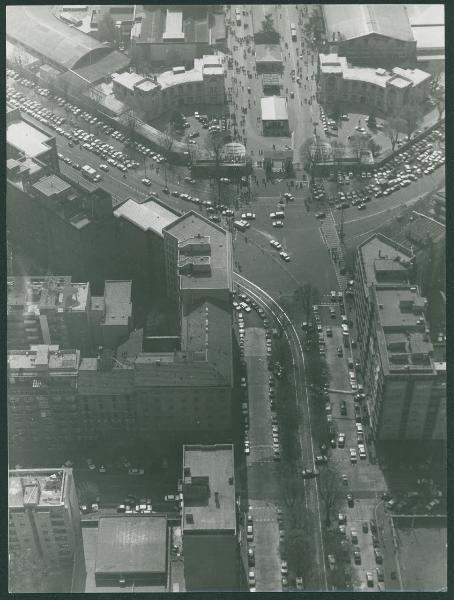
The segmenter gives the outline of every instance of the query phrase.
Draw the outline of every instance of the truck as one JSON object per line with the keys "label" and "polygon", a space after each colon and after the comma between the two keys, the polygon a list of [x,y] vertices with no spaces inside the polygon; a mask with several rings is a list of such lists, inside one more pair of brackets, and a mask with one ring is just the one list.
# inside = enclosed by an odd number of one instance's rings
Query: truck
{"label": "truck", "polygon": [[87,179],[95,182],[100,180],[101,178],[99,174],[97,174],[96,170],[88,165],[84,165],[81,169],[82,175]]}
{"label": "truck", "polygon": [[291,23],[290,26],[291,31],[291,35],[292,41],[297,41],[297,34],[296,27],[294,23]]}

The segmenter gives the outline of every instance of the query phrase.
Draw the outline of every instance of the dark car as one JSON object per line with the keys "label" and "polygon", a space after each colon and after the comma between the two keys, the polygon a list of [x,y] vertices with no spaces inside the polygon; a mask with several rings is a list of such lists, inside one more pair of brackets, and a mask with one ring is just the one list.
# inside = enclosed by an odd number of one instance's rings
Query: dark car
{"label": "dark car", "polygon": [[340,413],[342,416],[346,416],[347,414],[347,406],[345,401],[341,401],[340,404]]}
{"label": "dark car", "polygon": [[368,533],[369,529],[368,527],[368,523],[367,522],[363,522],[362,526],[362,530],[364,533]]}
{"label": "dark car", "polygon": [[315,215],[317,219],[324,219],[326,218],[326,214],[323,212],[318,212],[320,213],[316,213],[316,215]]}
{"label": "dark car", "polygon": [[377,534],[377,525],[375,520],[370,520],[370,529],[372,534]]}
{"label": "dark car", "polygon": [[359,546],[356,546],[355,545],[353,554],[354,558],[354,562],[356,565],[360,565],[362,564],[360,548]]}
{"label": "dark car", "polygon": [[384,572],[382,567],[376,567],[377,578],[379,582],[384,582]]}
{"label": "dark car", "polygon": [[376,534],[372,534],[372,543],[374,548],[376,548],[380,546],[379,540]]}
{"label": "dark car", "polygon": [[354,499],[353,494],[349,493],[346,497],[348,506],[351,508],[354,507]]}
{"label": "dark car", "polygon": [[381,552],[382,551],[377,548],[374,548],[374,552],[375,558],[377,564],[382,564],[383,562],[383,556]]}

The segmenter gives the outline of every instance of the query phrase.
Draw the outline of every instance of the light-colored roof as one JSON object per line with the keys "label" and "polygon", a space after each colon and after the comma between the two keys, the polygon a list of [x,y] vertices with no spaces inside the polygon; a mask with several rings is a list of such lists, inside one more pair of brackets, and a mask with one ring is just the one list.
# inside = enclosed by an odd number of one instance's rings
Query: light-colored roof
{"label": "light-colored roof", "polygon": [[168,226],[178,219],[177,215],[152,200],[142,204],[137,204],[134,200],[129,199],[114,211],[114,215],[118,218],[122,217],[137,226],[144,231],[151,231],[161,236],[163,228]]}
{"label": "light-colored roof", "polygon": [[79,364],[80,354],[80,350],[60,350],[58,345],[36,344],[38,345],[31,345],[29,350],[13,350],[8,353],[8,369],[13,372],[21,370],[25,375],[27,372],[32,376],[38,376],[37,366],[42,369],[48,367],[49,371],[60,372],[64,371],[67,372],[76,373]]}
{"label": "light-colored roof", "polygon": [[51,5],[30,5],[10,5],[6,7],[6,34],[8,38],[21,44],[30,51],[43,56],[64,68],[73,69],[83,63],[85,58],[87,63],[91,54],[93,61],[111,52],[111,49],[103,45],[92,37],[82,33],[73,27],[69,27],[54,16]]}
{"label": "light-colored roof", "polygon": [[287,102],[285,98],[281,97],[274,96],[270,97],[266,97],[261,99],[261,107],[262,121],[283,120],[288,120]]}
{"label": "light-colored roof", "polygon": [[48,144],[51,138],[47,135],[23,120],[22,120],[9,124],[7,128],[7,142],[30,157],[35,157],[49,150],[50,146]]}
{"label": "light-colored roof", "polygon": [[426,4],[409,4],[405,5],[411,26],[428,26],[437,25],[444,26],[445,22],[445,8],[443,4],[435,4],[430,3]]}
{"label": "light-colored roof", "polygon": [[163,516],[127,516],[123,515],[116,517],[103,517],[99,518],[96,563],[96,574],[129,574],[133,573],[146,574],[158,573],[162,574],[166,572],[167,560],[167,518]]}
{"label": "light-colored roof", "polygon": [[329,54],[319,54],[320,69],[323,74],[342,74],[343,80],[366,82],[384,88],[391,86],[402,88],[408,87],[412,85],[416,86],[430,78],[431,75],[419,69],[404,69],[397,67],[390,72],[380,68],[358,67],[349,65],[347,61],[346,57],[339,56],[335,53]]}
{"label": "light-colored roof", "polygon": [[130,319],[132,314],[132,308],[131,295],[132,281],[108,280],[105,283],[104,299],[105,301],[105,314],[104,323],[107,325],[128,325]]}
{"label": "light-colored roof", "polygon": [[231,289],[232,283],[232,250],[231,233],[194,211],[190,211],[173,222],[166,230],[166,234],[173,235],[180,243],[199,236],[210,238],[210,270],[208,274],[205,270],[200,277],[196,273],[180,274],[180,289]]}
{"label": "light-colored roof", "polygon": [[282,54],[280,46],[277,44],[257,44],[256,47],[256,62],[259,63],[263,62],[266,63],[282,63]]}
{"label": "light-colored roof", "polygon": [[183,14],[181,10],[167,9],[166,16],[165,31],[163,32],[162,39],[167,40],[184,39],[183,24]]}
{"label": "light-colored roof", "polygon": [[445,30],[444,26],[435,25],[433,26],[418,26],[412,27],[413,34],[417,44],[417,50],[423,50],[444,51],[445,47]]}
{"label": "light-colored roof", "polygon": [[[236,528],[236,518],[233,445],[228,444],[210,446],[196,445],[186,445],[183,449],[183,468],[189,468],[193,484],[197,485],[196,477],[208,478],[209,496],[198,503],[194,498],[184,503],[183,516],[182,520],[184,533],[207,531],[229,531],[234,532]],[[192,514],[192,521],[188,518],[188,514]],[[219,506],[215,506],[217,497]]]}
{"label": "light-colored roof", "polygon": [[126,72],[120,73],[114,73],[112,76],[112,80],[126,88],[133,91],[135,86],[147,80],[143,76],[125,71]]}
{"label": "light-colored roof", "polygon": [[64,503],[64,493],[67,475],[65,469],[21,469],[19,470],[10,470],[8,484],[8,504],[9,508],[20,508],[26,505],[34,505],[42,507],[58,506]]}
{"label": "light-colored roof", "polygon": [[50,175],[40,179],[39,181],[35,183],[32,187],[44,195],[49,196],[62,193],[67,191],[71,189],[71,185],[66,182],[56,175]]}
{"label": "light-colored roof", "polygon": [[373,33],[404,41],[413,41],[413,36],[404,4],[322,4],[325,21],[328,41],[347,40],[365,36]]}
{"label": "light-colored roof", "polygon": [[203,75],[202,68],[203,66],[202,59],[195,59],[194,65],[200,65],[200,68],[195,68],[179,73],[175,73],[172,71],[166,71],[158,75],[157,79],[162,89],[166,89],[166,88],[181,84],[199,82],[203,81]]}
{"label": "light-colored roof", "polygon": [[376,234],[359,246],[359,250],[365,272],[366,284],[368,287],[376,282],[376,275],[375,266],[376,260],[381,258],[394,260],[398,257],[404,263],[410,259],[410,253],[402,246],[393,242],[381,234]]}

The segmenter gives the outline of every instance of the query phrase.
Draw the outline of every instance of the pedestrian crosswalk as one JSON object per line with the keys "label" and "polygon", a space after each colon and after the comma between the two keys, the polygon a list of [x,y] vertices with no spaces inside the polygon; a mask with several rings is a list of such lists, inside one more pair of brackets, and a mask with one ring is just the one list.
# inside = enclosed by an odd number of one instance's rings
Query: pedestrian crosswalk
{"label": "pedestrian crosswalk", "polygon": [[344,260],[343,251],[334,218],[331,211],[326,216],[326,218],[322,221],[319,229],[323,240],[332,258],[338,284],[340,290],[345,290],[347,285],[347,278],[345,275],[341,275],[340,270],[340,265],[344,264]]}

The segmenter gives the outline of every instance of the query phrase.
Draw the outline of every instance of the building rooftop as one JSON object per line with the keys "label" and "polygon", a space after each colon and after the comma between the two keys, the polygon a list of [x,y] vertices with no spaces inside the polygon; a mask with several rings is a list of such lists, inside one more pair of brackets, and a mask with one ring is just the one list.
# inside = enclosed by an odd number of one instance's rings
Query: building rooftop
{"label": "building rooftop", "polygon": [[8,277],[7,284],[7,296],[8,310],[23,307],[24,312],[37,315],[50,310],[65,311],[86,311],[89,294],[89,283],[71,283],[71,276],[18,276],[16,277]]}
{"label": "building rooftop", "polygon": [[182,518],[182,526],[184,534],[196,532],[236,531],[236,508],[233,446],[228,444],[210,446],[196,445],[184,445],[183,450],[183,484],[184,504]]}
{"label": "building rooftop", "polygon": [[261,115],[262,121],[283,120],[288,120],[287,103],[286,98],[274,96],[269,97],[261,98]]}
{"label": "building rooftop", "polygon": [[23,46],[37,55],[45,58],[66,69],[73,69],[89,62],[94,61],[111,52],[110,48],[106,47],[102,43],[55,18],[51,5],[31,5],[8,5],[6,12],[6,28],[9,39]]}
{"label": "building rooftop", "polygon": [[430,26],[412,26],[413,35],[416,41],[418,53],[422,51],[426,53],[430,51],[436,53],[438,52],[444,55],[445,47],[445,30],[444,25],[436,25]]}
{"label": "building rooftop", "polygon": [[27,156],[32,157],[37,157],[50,149],[49,143],[52,138],[23,120],[15,122],[11,123],[7,126],[7,143],[21,151]]}
{"label": "building rooftop", "polygon": [[183,12],[180,10],[171,9],[167,9],[166,14],[165,29],[162,36],[162,40],[184,40],[183,23]]}
{"label": "building rooftop", "polygon": [[414,41],[405,5],[401,4],[324,4],[322,7],[326,28],[327,39],[329,42],[341,40],[348,40],[372,34],[377,34],[403,41]]}
{"label": "building rooftop", "polygon": [[130,319],[132,314],[132,308],[131,295],[132,281],[106,280],[104,293],[105,309],[104,324],[109,325],[128,325]]}
{"label": "building rooftop", "polygon": [[165,573],[167,569],[167,518],[163,516],[121,516],[99,518],[95,574],[141,574]]}
{"label": "building rooftop", "polygon": [[419,69],[404,69],[397,67],[390,72],[380,68],[358,67],[349,65],[347,61],[346,57],[339,56],[335,53],[329,54],[319,54],[319,61],[321,72],[327,74],[341,74],[344,80],[358,81],[370,83],[385,88],[390,85],[395,87],[402,88],[412,86],[416,86],[430,78],[431,75]]}
{"label": "building rooftop", "polygon": [[112,74],[112,80],[132,91],[133,91],[135,86],[140,83],[147,80],[143,76],[136,73],[132,73],[125,71],[126,72]]}
{"label": "building rooftop", "polygon": [[39,376],[41,372],[71,372],[75,374],[77,371],[80,359],[80,350],[60,350],[58,345],[49,345],[43,344],[30,346],[30,350],[15,350],[9,351],[7,357],[8,369],[10,373],[26,374]]}
{"label": "building rooftop", "polygon": [[390,332],[394,329],[399,328],[411,330],[418,328],[424,321],[423,311],[425,304],[416,287],[409,288],[393,287],[390,286],[386,289],[379,287],[375,289],[379,318],[380,323],[384,330],[389,330]]}
{"label": "building rooftop", "polygon": [[365,282],[367,287],[377,282],[377,273],[376,268],[378,259],[382,259],[391,260],[397,262],[396,258],[398,258],[401,265],[405,266],[412,256],[404,247],[394,242],[390,239],[380,234],[375,234],[358,247],[365,275]]}
{"label": "building rooftop", "polygon": [[122,217],[137,226],[144,231],[151,231],[162,237],[164,228],[169,226],[178,219],[178,215],[153,200],[140,204],[131,199],[129,199],[114,211],[114,215],[118,218]]}
{"label": "building rooftop", "polygon": [[259,63],[263,62],[264,63],[282,63],[282,56],[281,47],[277,44],[258,44],[256,47],[256,62]]}
{"label": "building rooftop", "polygon": [[[232,289],[232,263],[231,234],[224,229],[198,213],[191,211],[176,220],[165,229],[166,234],[175,237],[181,245],[189,239],[199,237],[208,237],[210,241],[210,269],[201,271],[200,276],[193,272],[180,273],[180,289]],[[181,254],[185,254],[184,250]]]}
{"label": "building rooftop", "polygon": [[20,470],[9,470],[8,497],[8,506],[10,509],[36,506],[42,507],[51,506],[58,506],[64,503],[64,497],[67,474],[65,469],[20,469]]}
{"label": "building rooftop", "polygon": [[70,190],[71,189],[71,185],[56,175],[52,174],[41,178],[38,182],[35,183],[32,187],[43,195],[49,197],[61,194]]}
{"label": "building rooftop", "polygon": [[175,73],[171,70],[160,73],[157,77],[157,80],[161,87],[162,90],[177,85],[185,83],[194,83],[203,81],[203,66],[202,59],[194,59],[194,68],[183,72]]}
{"label": "building rooftop", "polygon": [[195,59],[194,63],[194,67],[197,69],[202,70],[203,75],[209,76],[214,75],[224,75],[224,69],[221,56],[219,55],[203,55],[202,59]]}
{"label": "building rooftop", "polygon": [[232,382],[232,344],[231,331],[232,323],[230,306],[224,306],[220,303],[209,300],[200,300],[191,303],[185,302],[182,308],[181,345],[183,350],[205,354],[207,362],[224,376],[228,382]]}
{"label": "building rooftop", "polygon": [[430,3],[428,4],[405,4],[406,10],[409,20],[411,26],[430,26],[434,25],[439,26],[444,26],[445,22],[445,9],[444,4],[434,4]]}

